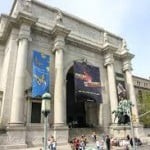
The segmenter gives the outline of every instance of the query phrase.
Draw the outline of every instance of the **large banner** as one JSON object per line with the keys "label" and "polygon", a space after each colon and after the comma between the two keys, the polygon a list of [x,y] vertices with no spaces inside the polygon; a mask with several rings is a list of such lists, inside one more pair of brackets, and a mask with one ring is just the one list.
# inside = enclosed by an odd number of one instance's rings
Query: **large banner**
{"label": "large banner", "polygon": [[117,90],[118,102],[125,96],[127,95],[127,91],[125,85],[125,80],[124,75],[120,73],[116,73],[116,86]]}
{"label": "large banner", "polygon": [[90,101],[100,103],[102,102],[101,90],[100,77],[99,68],[94,66],[88,65],[86,63],[74,62],[74,70],[75,88],[75,94],[77,102],[88,101]]}
{"label": "large banner", "polygon": [[32,73],[32,97],[37,97],[42,96],[45,92],[49,92],[49,64],[50,60],[49,56],[39,52],[35,51],[33,51],[32,64],[32,70],[33,68]]}

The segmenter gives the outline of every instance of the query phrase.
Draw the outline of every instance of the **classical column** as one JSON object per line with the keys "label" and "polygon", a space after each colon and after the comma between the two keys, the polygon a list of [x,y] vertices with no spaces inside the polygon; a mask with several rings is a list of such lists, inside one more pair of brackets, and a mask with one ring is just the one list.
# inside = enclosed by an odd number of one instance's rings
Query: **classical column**
{"label": "classical column", "polygon": [[[104,50],[104,60],[105,58],[104,66],[106,66],[107,70],[108,83],[109,91],[109,96],[111,109],[111,113],[114,110],[118,109],[117,108],[118,103],[117,98],[116,85],[115,80],[114,65],[114,61],[113,54],[115,50],[115,48],[114,50],[112,46],[112,48],[108,46],[108,48],[107,46]],[[114,115],[111,115],[112,123],[114,120]]]}
{"label": "classical column", "polygon": [[54,95],[54,126],[62,126],[66,125],[66,99],[64,99],[64,87],[65,85],[64,80],[65,82],[63,67],[64,69],[63,62],[63,56],[65,44],[65,38],[69,33],[70,31],[66,29],[62,26],[56,25],[54,28],[52,33],[55,38],[54,43],[53,53],[54,51],[55,53],[55,78]]}
{"label": "classical column", "polygon": [[64,99],[63,88],[64,80],[63,63],[63,48],[58,48],[60,49],[55,49],[55,81],[54,98],[54,124],[57,125],[64,125],[66,120],[66,110],[65,112],[66,106],[66,101]]}
{"label": "classical column", "polygon": [[126,80],[129,94],[129,98],[132,102],[134,105],[134,107],[132,107],[132,114],[133,114],[135,115],[137,119],[136,120],[137,123],[139,123],[138,112],[136,99],[134,87],[132,75],[132,71],[131,60],[133,57],[133,55],[132,54],[128,54],[128,56],[127,54],[123,62],[123,70],[125,73]]}
{"label": "classical column", "polygon": [[24,23],[22,23],[20,29],[18,43],[18,51],[16,63],[16,68],[14,82],[13,94],[12,101],[11,112],[10,121],[10,125],[16,125],[23,124],[24,122],[24,111],[25,97],[24,93],[25,83],[25,73],[27,60],[28,46],[28,42],[30,39],[30,27],[28,24]]}

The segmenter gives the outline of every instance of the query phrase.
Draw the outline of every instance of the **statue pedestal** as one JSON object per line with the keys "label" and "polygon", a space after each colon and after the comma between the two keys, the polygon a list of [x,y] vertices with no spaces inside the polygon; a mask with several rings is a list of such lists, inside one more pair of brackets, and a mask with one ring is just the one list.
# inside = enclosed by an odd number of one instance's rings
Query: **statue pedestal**
{"label": "statue pedestal", "polygon": [[138,137],[145,137],[146,136],[144,130],[143,125],[142,125],[139,123],[133,123],[134,131],[135,136]]}
{"label": "statue pedestal", "polygon": [[130,125],[124,125],[112,124],[110,127],[110,133],[113,137],[122,138],[126,138],[127,135],[131,135],[131,130]]}
{"label": "statue pedestal", "polygon": [[[112,124],[110,127],[110,134],[114,137],[122,138],[126,138],[127,135],[131,135],[129,136],[133,135],[131,133],[131,127],[130,125],[126,125]],[[134,135],[136,137],[144,137],[145,135],[143,130],[143,126],[138,123],[133,123]]]}

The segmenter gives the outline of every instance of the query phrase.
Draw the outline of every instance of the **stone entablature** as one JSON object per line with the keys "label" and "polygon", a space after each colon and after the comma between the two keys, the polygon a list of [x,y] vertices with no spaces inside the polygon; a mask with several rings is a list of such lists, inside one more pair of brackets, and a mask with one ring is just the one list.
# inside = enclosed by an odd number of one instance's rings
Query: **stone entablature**
{"label": "stone entablature", "polygon": [[[62,12],[63,16],[63,24],[67,29],[71,30],[71,32],[68,37],[68,40],[73,41],[76,43],[82,40],[82,44],[83,46],[84,41],[86,46],[89,42],[89,46],[92,45],[94,47],[99,49],[103,47],[104,41],[104,36],[105,32],[107,33],[108,43],[109,43],[115,46],[119,49],[121,49],[123,43],[123,39],[122,38],[111,33],[107,31],[106,31],[102,28],[100,28],[92,24],[72,15]],[[12,10],[10,14],[13,18],[17,18],[19,12],[25,12],[39,19],[37,21],[35,26],[40,30],[49,34],[51,33],[52,29],[55,24],[55,19],[57,15],[58,9],[48,6],[36,1],[28,2],[33,4],[31,6],[29,5],[32,9],[32,11],[28,11],[23,7],[27,4],[23,4],[23,1],[18,1],[20,2],[15,1],[14,4],[14,10],[12,7]],[[41,30],[44,28],[45,31]]]}
{"label": "stone entablature", "polygon": [[0,22],[0,36],[2,36],[4,31],[4,29],[6,25],[6,24],[8,21],[8,17],[4,15],[1,15]]}

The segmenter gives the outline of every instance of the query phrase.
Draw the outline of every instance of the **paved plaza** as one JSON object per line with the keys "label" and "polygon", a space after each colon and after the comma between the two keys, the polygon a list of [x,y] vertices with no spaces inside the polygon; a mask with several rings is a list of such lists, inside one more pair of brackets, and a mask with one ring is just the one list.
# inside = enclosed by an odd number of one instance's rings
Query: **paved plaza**
{"label": "paved plaza", "polygon": [[[85,150],[97,150],[96,147],[95,143],[88,143]],[[138,146],[137,145],[136,150],[150,150],[150,145],[144,145],[140,146]],[[63,145],[61,146],[57,146],[57,150],[71,150],[69,147],[71,146],[67,145]],[[31,148],[21,149],[22,150],[43,150],[43,148],[41,147],[33,147],[35,148]],[[125,147],[114,147],[110,150],[125,150]],[[130,148],[130,150],[133,150],[133,148]],[[106,149],[105,147],[104,150]]]}

